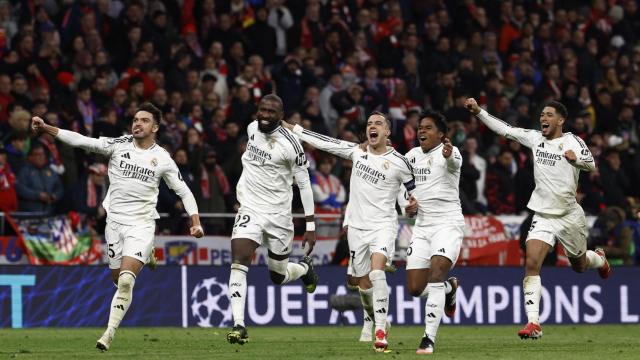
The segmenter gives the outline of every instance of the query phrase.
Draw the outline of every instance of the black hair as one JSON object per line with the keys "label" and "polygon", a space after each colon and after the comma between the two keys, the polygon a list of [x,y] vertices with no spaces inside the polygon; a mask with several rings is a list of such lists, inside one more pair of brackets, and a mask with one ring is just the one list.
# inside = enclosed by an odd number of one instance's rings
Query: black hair
{"label": "black hair", "polygon": [[160,124],[162,117],[162,111],[150,102],[143,102],[138,108],[136,112],[140,111],[144,111],[148,112],[152,114],[152,117],[156,124],[160,125]]}
{"label": "black hair", "polygon": [[546,107],[550,107],[554,108],[557,114],[558,114],[565,119],[568,119],[568,111],[566,107],[561,103],[557,101],[553,101],[546,102],[543,108]]}
{"label": "black hair", "polygon": [[439,131],[446,135],[448,131],[448,125],[444,116],[444,115],[439,112],[431,111],[424,111],[420,116],[420,121],[425,118],[431,118],[434,123]]}
{"label": "black hair", "polygon": [[268,94],[263,97],[262,97],[261,101],[271,101],[277,103],[280,109],[280,111],[284,112],[284,108],[282,99],[278,96],[277,95],[272,93],[273,94]]}

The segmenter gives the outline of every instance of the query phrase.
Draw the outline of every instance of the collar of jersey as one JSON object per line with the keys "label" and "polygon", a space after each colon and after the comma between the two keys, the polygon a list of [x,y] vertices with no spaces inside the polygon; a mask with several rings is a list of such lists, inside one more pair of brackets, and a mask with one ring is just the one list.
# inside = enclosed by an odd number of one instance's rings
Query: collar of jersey
{"label": "collar of jersey", "polygon": [[440,144],[426,152],[421,148],[422,152],[425,154],[429,154],[433,152],[437,149],[443,146],[443,145],[441,142]]}
{"label": "collar of jersey", "polygon": [[[384,156],[389,154],[395,150],[392,146],[389,150],[384,153],[380,154],[375,154],[371,152],[368,151],[366,152],[374,156]],[[368,148],[370,146],[367,146],[367,150]]]}
{"label": "collar of jersey", "polygon": [[263,132],[258,129],[259,132],[261,133],[270,135],[275,133],[276,132],[280,130],[278,129],[285,129],[280,125],[272,131],[271,132],[265,133]]}
{"label": "collar of jersey", "polygon": [[147,151],[152,149],[158,144],[154,142],[150,147],[146,149],[142,149],[136,146],[135,141],[132,141],[133,148],[139,151]]}

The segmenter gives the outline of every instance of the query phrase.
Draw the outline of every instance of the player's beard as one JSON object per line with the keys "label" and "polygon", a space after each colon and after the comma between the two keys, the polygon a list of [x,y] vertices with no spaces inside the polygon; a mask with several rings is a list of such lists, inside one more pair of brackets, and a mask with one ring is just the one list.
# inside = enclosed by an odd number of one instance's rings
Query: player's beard
{"label": "player's beard", "polygon": [[279,123],[278,121],[270,122],[269,125],[263,125],[262,121],[258,120],[258,127],[261,132],[266,133],[270,133],[274,131],[279,125]]}

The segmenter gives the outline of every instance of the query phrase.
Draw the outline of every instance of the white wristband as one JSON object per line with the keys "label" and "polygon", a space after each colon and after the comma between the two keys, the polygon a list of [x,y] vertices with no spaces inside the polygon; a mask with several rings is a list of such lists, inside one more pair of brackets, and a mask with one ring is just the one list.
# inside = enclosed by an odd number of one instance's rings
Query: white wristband
{"label": "white wristband", "polygon": [[306,231],[315,231],[316,229],[315,222],[313,221],[309,221],[311,222],[306,222]]}

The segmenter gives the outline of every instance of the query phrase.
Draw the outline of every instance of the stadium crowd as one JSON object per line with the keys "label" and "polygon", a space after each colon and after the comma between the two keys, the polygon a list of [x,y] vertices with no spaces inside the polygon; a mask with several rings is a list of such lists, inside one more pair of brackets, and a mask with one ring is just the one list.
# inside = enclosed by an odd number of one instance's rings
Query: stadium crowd
{"label": "stadium crowd", "polygon": [[[533,188],[531,152],[490,132],[462,106],[466,97],[475,97],[488,111],[514,126],[537,129],[540,107],[546,100],[561,100],[571,115],[564,127],[584,140],[597,160],[597,171],[581,174],[578,199],[586,213],[603,217],[600,235],[609,246],[619,246],[620,232],[640,236],[634,216],[640,197],[640,167],[638,124],[640,117],[640,14],[636,0],[555,1],[551,0],[496,1],[380,0],[222,0],[106,1],[1,0],[0,5],[0,140],[0,211],[63,212],[73,209],[99,219],[105,216],[100,204],[107,186],[104,160],[71,148],[46,135],[35,138],[27,131],[32,116],[39,116],[54,125],[92,136],[118,137],[128,132],[134,111],[143,101],[150,101],[164,111],[159,140],[175,160],[197,200],[200,212],[233,212],[238,208],[233,191],[242,171],[240,158],[246,146],[246,125],[252,121],[258,99],[274,91],[283,99],[287,119],[322,133],[359,143],[367,114],[377,109],[393,117],[393,144],[402,154],[416,145],[416,129],[421,110],[434,108],[447,116],[450,140],[463,152],[461,195],[464,213],[523,214]],[[348,194],[351,164],[306,147],[319,211],[339,213]],[[164,184],[160,190],[159,211],[175,214],[183,211],[181,202]],[[179,222],[170,226],[179,231]]]}

